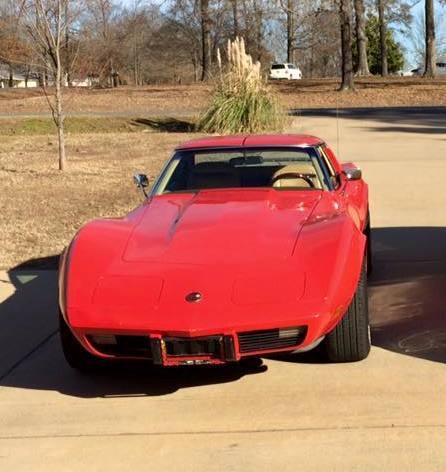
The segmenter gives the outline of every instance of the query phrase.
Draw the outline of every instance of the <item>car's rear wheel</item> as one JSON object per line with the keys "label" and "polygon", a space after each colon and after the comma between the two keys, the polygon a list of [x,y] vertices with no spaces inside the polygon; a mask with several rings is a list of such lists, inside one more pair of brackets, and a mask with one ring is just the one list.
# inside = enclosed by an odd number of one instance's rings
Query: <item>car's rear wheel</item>
{"label": "car's rear wheel", "polygon": [[59,326],[61,343],[64,356],[68,364],[74,369],[85,372],[89,372],[100,367],[100,359],[98,359],[85,350],[73,334],[67,324],[62,314],[59,312]]}
{"label": "car's rear wheel", "polygon": [[341,321],[332,332],[329,333],[324,340],[324,345],[328,358],[332,362],[353,362],[365,359],[369,354],[371,345],[369,320],[368,311],[367,286],[366,264],[363,263],[359,281],[354,297],[346,313]]}

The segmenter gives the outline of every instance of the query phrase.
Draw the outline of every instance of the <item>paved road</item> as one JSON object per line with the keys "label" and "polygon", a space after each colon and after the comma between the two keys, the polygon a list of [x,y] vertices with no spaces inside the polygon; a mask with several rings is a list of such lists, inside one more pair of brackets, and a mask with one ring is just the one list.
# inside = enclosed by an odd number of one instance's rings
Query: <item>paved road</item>
{"label": "paved road", "polygon": [[[429,133],[444,133],[446,129],[446,106],[419,106],[415,107],[367,107],[343,108],[339,109],[331,108],[313,109],[315,108],[293,109],[289,110],[290,116],[317,117],[336,117],[356,119],[373,119],[397,125],[398,129],[390,128],[390,131],[401,130],[401,126],[415,124],[429,129]],[[180,103],[178,107],[160,109],[155,107],[116,111],[87,111],[65,112],[68,117],[90,117],[95,118],[106,117],[123,118],[168,117],[181,118],[195,116],[200,110],[192,110],[182,107]],[[51,118],[52,114],[48,111],[24,112],[17,111],[10,113],[0,113],[0,119],[21,118]]]}
{"label": "paved road", "polygon": [[446,462],[446,215],[446,134],[437,132],[435,124],[414,120],[405,124],[401,118],[390,124],[385,116],[343,117],[337,126],[333,116],[302,116],[294,123],[294,131],[312,132],[326,138],[339,151],[342,159],[359,161],[371,186],[371,201],[375,270],[370,289],[374,347],[367,361],[349,365],[327,365],[311,357],[301,358],[263,359],[263,364],[231,369],[189,369],[158,374],[142,368],[125,369],[86,377],[69,370],[62,358],[56,331],[55,273],[50,272],[0,273],[0,429],[0,470],[48,471],[75,470],[119,471],[126,470],[286,471],[307,470],[342,471],[409,470],[444,471]]}

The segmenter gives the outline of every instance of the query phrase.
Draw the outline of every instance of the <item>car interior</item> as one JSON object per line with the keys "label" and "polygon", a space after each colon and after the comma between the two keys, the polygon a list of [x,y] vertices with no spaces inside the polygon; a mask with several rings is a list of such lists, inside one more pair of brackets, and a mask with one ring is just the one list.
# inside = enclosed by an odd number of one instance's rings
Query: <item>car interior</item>
{"label": "car interior", "polygon": [[258,156],[223,156],[227,159],[218,160],[213,156],[201,156],[197,158],[192,155],[183,156],[179,159],[172,161],[172,165],[167,167],[165,174],[160,180],[158,193],[163,193],[207,189],[230,188],[271,187],[278,189],[320,189],[324,188],[323,174],[319,166],[306,154],[294,156],[286,159],[280,156],[275,159]]}

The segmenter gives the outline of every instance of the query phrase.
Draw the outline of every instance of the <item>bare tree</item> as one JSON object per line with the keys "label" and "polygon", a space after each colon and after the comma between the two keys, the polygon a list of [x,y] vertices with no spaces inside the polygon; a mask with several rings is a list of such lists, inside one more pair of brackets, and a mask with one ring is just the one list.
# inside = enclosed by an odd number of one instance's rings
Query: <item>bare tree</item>
{"label": "bare tree", "polygon": [[238,1],[238,0],[230,0],[231,5],[232,9],[233,29],[233,37],[234,39],[240,36],[239,22]]}
{"label": "bare tree", "polygon": [[[71,66],[72,60],[70,48],[71,44],[70,43],[70,29],[68,26],[65,30],[65,35],[63,49],[64,47],[64,67],[67,86],[71,86],[72,82],[71,81]],[[68,0],[65,4],[65,17],[68,18],[69,16],[69,4]]]}
{"label": "bare tree", "polygon": [[365,13],[364,0],[354,0],[355,15],[356,41],[358,57],[358,63],[356,73],[360,76],[366,76],[370,74],[368,63],[367,52],[367,37],[365,31],[365,23],[366,25]]}
{"label": "bare tree", "polygon": [[388,64],[387,37],[387,26],[385,14],[385,0],[377,0],[378,16],[379,20],[380,40],[381,67],[381,74],[383,77],[388,75]]}
{"label": "bare tree", "polygon": [[131,71],[131,79],[135,85],[142,85],[142,74],[144,55],[146,50],[150,48],[150,40],[147,36],[151,34],[148,12],[140,0],[134,0],[130,8],[122,11],[120,16],[121,20],[118,26],[121,48],[120,46],[119,51],[124,70]]}
{"label": "bare tree", "polygon": [[[202,72],[201,64],[202,60],[202,34],[201,13],[197,7],[197,0],[177,0],[171,7],[163,18],[168,20],[161,27],[159,31],[159,43],[165,51],[161,60],[165,57],[165,52],[169,50],[177,62],[182,58],[186,59],[186,63],[183,63],[183,71],[187,70],[187,63],[192,64],[193,70],[193,79],[196,83],[201,78]],[[169,33],[168,35],[163,32],[167,29]],[[166,44],[165,37],[169,38]],[[177,41],[171,41],[173,37]],[[185,53],[182,51],[186,49]]]}
{"label": "bare tree", "polygon": [[[410,23],[405,31],[410,41],[410,49],[416,61],[413,65],[424,65],[426,61],[426,24],[424,10],[418,13]],[[446,15],[438,14],[435,17],[435,50],[437,59],[446,57]]]}
{"label": "bare tree", "polygon": [[295,32],[296,24],[295,26],[296,13],[296,9],[295,0],[287,0],[287,6],[286,10],[287,18],[287,62],[294,63],[295,39]]}
{"label": "bare tree", "polygon": [[279,9],[285,13],[286,17],[286,47],[287,63],[295,63],[296,37],[296,19],[297,15],[296,4],[296,0],[278,0],[278,5]]}
{"label": "bare tree", "polygon": [[62,55],[65,42],[66,32],[71,20],[66,14],[72,10],[67,7],[70,0],[30,0],[23,6],[25,26],[31,38],[42,65],[50,75],[55,89],[54,97],[48,94],[45,85],[44,89],[54,122],[57,128],[58,140],[59,170],[64,170],[66,161],[64,125],[65,117],[63,106],[64,71]]}
{"label": "bare tree", "polygon": [[424,77],[434,77],[436,72],[436,57],[435,34],[434,7],[434,0],[425,0],[425,46],[426,50],[425,55],[425,68]]}
{"label": "bare tree", "polygon": [[253,56],[258,62],[262,59],[263,39],[263,17],[264,15],[263,6],[259,0],[253,0],[254,19],[255,19],[254,27],[255,33],[254,35],[256,47],[255,55],[254,53]]}
{"label": "bare tree", "polygon": [[117,75],[114,64],[114,55],[112,49],[112,44],[110,26],[113,9],[113,5],[111,0],[95,0],[100,14],[100,22],[102,29],[103,48],[105,47],[107,68],[110,86],[115,87],[119,86]]}
{"label": "bare tree", "polygon": [[353,69],[352,46],[352,33],[351,29],[352,23],[352,9],[351,0],[340,0],[339,7],[341,34],[342,64],[342,80],[340,88],[341,91],[354,89],[354,76]]}
{"label": "bare tree", "polygon": [[[218,48],[224,49],[227,40],[238,34],[245,39],[247,51],[266,66],[272,60],[298,61],[305,77],[338,75],[341,70],[343,52],[347,55],[343,75],[349,74],[347,47],[341,47],[340,24],[345,15],[340,13],[341,0],[125,0],[77,0],[61,0],[65,9],[63,17],[72,16],[72,10],[77,10],[80,1],[85,7],[70,28],[65,29],[62,51],[63,78],[76,85],[79,79],[89,77],[104,85],[113,86],[119,83],[140,85],[153,82],[188,81],[208,78]],[[356,32],[359,64],[355,72],[362,76],[368,73],[366,37],[364,33],[364,9],[376,15],[379,2],[387,30],[406,24],[412,0],[350,0],[351,6],[342,1],[350,21],[342,23],[343,38],[351,41],[352,29],[356,24]],[[11,28],[0,26],[0,59],[6,67],[14,49],[10,44],[14,35],[10,32]],[[42,83],[53,84],[48,76],[50,55],[45,49],[45,73],[41,70]],[[27,4],[57,5],[57,0],[18,0]],[[18,5],[14,0],[0,0],[0,11],[2,2]],[[28,70],[32,75],[40,70],[32,67]],[[353,4],[357,20],[353,26]],[[24,56],[19,49],[14,55]],[[26,63],[19,57],[21,65]],[[424,51],[424,35],[422,41]]]}
{"label": "bare tree", "polygon": [[122,43],[117,36],[116,26],[117,18],[121,13],[120,8],[115,4],[113,0],[85,0],[84,19],[80,26],[84,43],[89,43],[86,52],[89,61],[95,69],[95,73],[102,84],[114,87],[119,85],[119,76],[118,71],[120,65],[118,59],[119,54]]}
{"label": "bare tree", "polygon": [[30,50],[28,44],[23,36],[20,26],[20,6],[11,0],[0,2],[0,61],[7,65],[9,70],[8,87],[14,87],[14,70],[20,65],[24,65],[27,67],[30,61]]}
{"label": "bare tree", "polygon": [[202,67],[202,75],[201,80],[204,81],[210,76],[211,54],[211,47],[210,42],[211,38],[210,33],[211,26],[211,22],[209,10],[209,0],[200,0],[200,9],[201,27]]}

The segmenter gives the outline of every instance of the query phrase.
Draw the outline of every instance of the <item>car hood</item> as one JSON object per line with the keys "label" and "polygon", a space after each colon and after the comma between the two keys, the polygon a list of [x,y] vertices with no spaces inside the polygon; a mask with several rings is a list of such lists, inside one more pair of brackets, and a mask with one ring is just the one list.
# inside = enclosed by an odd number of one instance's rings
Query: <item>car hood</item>
{"label": "car hood", "polygon": [[[341,313],[353,293],[364,248],[364,237],[329,192],[252,189],[239,190],[202,191],[194,194],[174,194],[155,197],[123,219],[97,220],[83,228],[73,242],[69,256],[68,290],[64,290],[69,321],[76,328],[85,330],[94,329],[204,335],[231,330],[267,329],[272,326],[291,326],[300,317],[318,316],[336,309]],[[187,296],[197,291],[202,295],[201,303],[188,303]]]}
{"label": "car hood", "polygon": [[175,194],[156,196],[149,202],[143,215],[132,230],[123,254],[123,260],[127,262],[160,262],[205,265],[219,263],[237,263],[270,259],[277,261],[292,256],[298,235],[303,224],[309,217],[321,196],[321,191],[291,191],[270,189],[252,190],[229,190],[205,190],[192,194]]}

